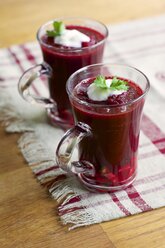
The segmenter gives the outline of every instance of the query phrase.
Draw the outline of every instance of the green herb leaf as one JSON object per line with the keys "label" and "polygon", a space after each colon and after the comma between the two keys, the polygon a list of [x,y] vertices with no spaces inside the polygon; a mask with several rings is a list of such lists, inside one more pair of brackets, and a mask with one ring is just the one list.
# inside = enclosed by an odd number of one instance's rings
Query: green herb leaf
{"label": "green herb leaf", "polygon": [[94,81],[95,85],[100,88],[103,89],[119,90],[122,90],[127,91],[129,86],[127,86],[127,82],[123,80],[119,79],[116,77],[113,78],[112,81],[111,85],[109,87],[106,83],[106,78],[104,76],[100,75],[98,75]]}
{"label": "green herb leaf", "polygon": [[53,24],[53,28],[55,29],[51,30],[47,30],[47,33],[48,37],[54,37],[59,36],[64,32],[65,28],[65,26],[63,22],[61,21],[54,21]]}
{"label": "green herb leaf", "polygon": [[106,80],[104,76],[100,75],[98,75],[94,81],[95,85],[100,88],[104,89],[108,88],[106,84]]}
{"label": "green herb leaf", "polygon": [[61,35],[65,29],[65,26],[63,22],[61,21],[57,22],[59,21],[55,21],[53,24],[54,30],[55,31],[57,35]]}
{"label": "green herb leaf", "polygon": [[56,36],[56,32],[53,30],[48,30],[46,31],[48,36],[51,37],[55,37]]}
{"label": "green herb leaf", "polygon": [[110,88],[113,90],[123,90],[127,91],[128,89],[127,82],[123,80],[119,79],[116,78],[118,77],[114,77],[112,80],[112,82]]}

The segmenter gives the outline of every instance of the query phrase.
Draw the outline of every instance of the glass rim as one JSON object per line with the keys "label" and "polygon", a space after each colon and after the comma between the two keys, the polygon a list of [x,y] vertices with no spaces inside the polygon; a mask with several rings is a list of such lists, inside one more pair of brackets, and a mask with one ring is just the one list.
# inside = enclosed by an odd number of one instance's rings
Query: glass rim
{"label": "glass rim", "polygon": [[[96,63],[98,64],[94,64],[86,66],[78,70],[71,75],[68,79],[66,83],[66,90],[69,97],[70,99],[70,97],[77,102],[82,105],[87,105],[92,107],[103,108],[109,108],[125,107],[129,105],[139,101],[145,97],[145,96],[148,92],[150,88],[150,82],[147,76],[140,70],[132,66],[126,64],[100,63]],[[119,66],[125,68],[129,68],[134,70],[142,75],[143,75],[146,80],[146,87],[142,95],[139,96],[139,97],[129,101],[126,103],[116,104],[112,105],[104,104],[100,105],[99,103],[90,103],[86,101],[82,100],[81,100],[73,94],[73,88],[71,92],[69,89],[69,84],[72,79],[78,74],[84,71],[84,72],[88,70],[90,68],[95,67],[97,66]]]}
{"label": "glass rim", "polygon": [[[39,43],[44,46],[50,49],[52,49],[56,51],[63,52],[72,53],[77,52],[75,53],[80,52],[91,49],[92,47],[92,49],[100,45],[105,42],[109,34],[109,32],[107,26],[103,23],[94,19],[87,18],[83,17],[60,17],[62,18],[58,18],[50,20],[42,25],[38,30],[36,36]],[[70,20],[79,20],[77,19],[81,20],[85,20],[97,23],[103,26],[105,30],[105,35],[103,39],[98,42],[97,43],[90,46],[89,47],[75,48],[70,49],[70,50],[64,47],[62,48],[64,49],[58,48],[60,47],[55,47],[51,45],[49,45],[41,40],[39,36],[42,29],[47,26],[51,24],[55,21]]]}

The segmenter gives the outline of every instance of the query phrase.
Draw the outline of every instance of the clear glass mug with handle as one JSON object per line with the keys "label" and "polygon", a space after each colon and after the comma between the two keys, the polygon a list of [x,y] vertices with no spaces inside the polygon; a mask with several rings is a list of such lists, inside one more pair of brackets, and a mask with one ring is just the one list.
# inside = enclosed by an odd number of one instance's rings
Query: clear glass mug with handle
{"label": "clear glass mug with handle", "polygon": [[[132,67],[126,65],[108,64],[96,64],[81,69],[74,73],[67,81],[67,92],[73,109],[74,115],[75,126],[66,132],[59,143],[56,152],[56,157],[57,163],[63,170],[77,174],[79,179],[85,187],[90,190],[102,192],[107,191],[111,192],[123,189],[132,183],[136,177],[137,169],[137,161],[139,138],[141,117],[146,95],[149,89],[149,81],[145,75],[140,71]],[[130,90],[128,94],[131,94],[132,86],[138,92],[138,96],[134,99],[126,101],[123,103],[112,104],[104,101],[100,102],[90,101],[86,95],[86,90],[89,85],[90,80],[96,78],[97,75],[101,75],[107,78],[111,78],[115,77],[125,79],[129,84]],[[77,145],[78,147],[78,161],[72,161],[72,155]],[[129,96],[126,94],[126,98]]]}
{"label": "clear glass mug with handle", "polygon": [[[26,71],[22,76],[19,81],[18,87],[21,95],[25,100],[31,103],[39,104],[46,108],[48,116],[50,119],[52,124],[55,124],[65,129],[73,125],[73,118],[69,101],[66,91],[66,82],[70,75],[77,70],[84,66],[96,63],[100,63],[102,60],[105,43],[108,36],[108,31],[107,27],[103,24],[97,21],[85,18],[79,18],[69,17],[67,18],[61,18],[50,21],[46,23],[38,30],[37,34],[37,38],[40,45],[43,57],[43,63],[35,66]],[[82,43],[82,47],[78,48],[55,45],[53,37],[47,37],[47,31],[52,29],[54,22],[63,22],[66,28],[71,29],[76,29],[87,34],[90,38],[90,42],[86,43]],[[31,94],[30,88],[37,78],[41,78],[44,74],[48,79],[49,92],[50,98],[46,98],[42,96],[38,96]]]}

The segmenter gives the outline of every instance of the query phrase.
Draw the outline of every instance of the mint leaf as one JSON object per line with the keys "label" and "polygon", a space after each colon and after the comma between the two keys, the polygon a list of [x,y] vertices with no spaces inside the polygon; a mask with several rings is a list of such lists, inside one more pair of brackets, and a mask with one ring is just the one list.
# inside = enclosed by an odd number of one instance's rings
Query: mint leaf
{"label": "mint leaf", "polygon": [[115,90],[123,90],[127,91],[129,86],[127,86],[127,82],[123,80],[119,79],[116,78],[118,77],[114,77],[112,80],[112,82],[110,88],[110,89]]}
{"label": "mint leaf", "polygon": [[55,21],[53,24],[54,30],[56,33],[56,35],[61,35],[65,29],[65,26],[63,22],[61,21],[57,22],[59,21]]}
{"label": "mint leaf", "polygon": [[65,28],[65,26],[63,22],[61,21],[54,21],[53,24],[53,28],[55,29],[51,30],[47,30],[46,32],[49,38],[50,37],[54,37],[59,36],[64,32]]}
{"label": "mint leaf", "polygon": [[122,90],[127,91],[129,87],[128,85],[127,87],[127,81],[126,81],[119,79],[116,77],[113,78],[112,81],[111,85],[109,87],[106,83],[106,78],[104,76],[100,75],[98,75],[94,81],[95,85],[100,88],[103,89],[119,90]]}
{"label": "mint leaf", "polygon": [[51,37],[55,37],[56,36],[56,32],[53,30],[48,30],[46,31],[48,36]]}
{"label": "mint leaf", "polygon": [[100,75],[98,75],[94,81],[95,85],[100,88],[104,89],[108,88],[106,84],[106,80],[104,76]]}

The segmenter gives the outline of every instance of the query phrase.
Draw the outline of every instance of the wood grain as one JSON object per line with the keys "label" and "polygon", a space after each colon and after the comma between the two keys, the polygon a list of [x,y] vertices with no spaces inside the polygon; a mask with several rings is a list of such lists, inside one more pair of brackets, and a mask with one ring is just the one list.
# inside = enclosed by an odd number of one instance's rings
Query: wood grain
{"label": "wood grain", "polygon": [[[40,185],[36,180],[17,147],[18,134],[8,134],[4,132],[4,127],[0,127],[0,228],[0,247],[5,248],[37,248],[41,247],[46,248],[61,248],[70,247],[74,248],[78,247],[85,248],[147,248],[165,247],[165,213],[164,208],[159,209],[146,213],[96,225],[81,228],[68,232],[67,228],[60,223],[56,213],[56,202],[49,197],[47,192]],[[114,23],[150,16],[157,15],[165,12],[165,0],[124,0],[92,0],[88,1],[76,0],[46,0],[0,0],[0,46],[4,47],[33,40],[35,39],[36,30],[47,20],[62,16],[85,16],[97,19],[107,24]]]}
{"label": "wood grain", "polygon": [[54,0],[50,0],[46,1],[42,0],[0,0],[0,21],[1,19],[0,28],[1,33],[0,40],[0,46],[5,47],[15,43],[21,43],[35,39],[36,29],[48,20],[63,16],[84,16],[96,19],[101,21],[107,24],[130,20],[148,16],[153,15],[157,15],[165,12],[165,0],[124,0],[126,1],[119,0],[91,0],[87,1],[79,0],[59,0],[61,1]]}
{"label": "wood grain", "polygon": [[56,214],[56,202],[49,197],[47,192],[36,181],[31,171],[23,159],[21,154],[16,145],[19,135],[6,134],[2,128],[0,128],[0,132],[1,142],[3,139],[3,145],[1,145],[0,168],[0,243],[0,247],[11,248],[15,247],[18,248],[26,247],[30,248],[37,247],[52,248],[56,247],[60,248],[71,247],[79,247],[81,242],[81,247],[88,247],[88,244],[97,248],[104,246],[106,248],[114,246],[104,232],[100,225],[96,225],[75,230],[71,232],[68,232],[67,228],[62,226]]}

